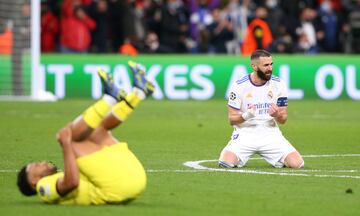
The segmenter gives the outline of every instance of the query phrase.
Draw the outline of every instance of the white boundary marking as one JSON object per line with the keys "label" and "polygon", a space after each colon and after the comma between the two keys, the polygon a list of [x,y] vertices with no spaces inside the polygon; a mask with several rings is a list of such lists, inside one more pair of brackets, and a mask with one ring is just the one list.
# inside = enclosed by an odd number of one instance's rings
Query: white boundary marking
{"label": "white boundary marking", "polygon": [[[326,177],[343,178],[347,178],[360,179],[360,176],[354,175],[344,175],[322,174],[307,174],[301,172],[317,172],[340,173],[355,173],[359,170],[316,170],[296,169],[298,170],[292,169],[288,170],[282,169],[278,172],[263,171],[246,169],[235,169],[215,168],[207,167],[199,164],[207,162],[215,162],[219,160],[199,160],[197,161],[186,161],[183,165],[194,169],[200,171],[222,172],[243,173],[257,174],[266,175],[270,175],[293,176],[317,177]],[[334,155],[304,155],[303,158],[310,158],[331,157],[359,157],[360,154],[336,154]],[[261,158],[253,158],[253,160],[263,159]]]}
{"label": "white boundary marking", "polygon": [[[160,170],[152,169],[145,170],[150,173],[183,173],[206,172],[221,172],[244,173],[253,174],[270,175],[293,176],[318,177],[324,177],[345,178],[360,179],[360,176],[354,175],[345,175],[323,174],[311,174],[311,172],[339,173],[354,173],[354,174],[359,172],[359,170],[320,170],[312,169],[314,170],[302,169],[279,169],[279,172],[261,171],[257,170],[243,169],[233,169],[215,168],[207,167],[200,164],[207,162],[216,162],[219,160],[213,159],[209,160],[188,161],[183,163],[183,165],[193,169],[158,169]],[[304,155],[303,158],[310,158],[333,157],[360,157],[360,154],[327,154],[325,155]],[[18,170],[7,170],[3,169],[5,170],[0,170],[0,173],[11,173],[18,172]],[[263,158],[251,158],[251,160],[258,160]]]}

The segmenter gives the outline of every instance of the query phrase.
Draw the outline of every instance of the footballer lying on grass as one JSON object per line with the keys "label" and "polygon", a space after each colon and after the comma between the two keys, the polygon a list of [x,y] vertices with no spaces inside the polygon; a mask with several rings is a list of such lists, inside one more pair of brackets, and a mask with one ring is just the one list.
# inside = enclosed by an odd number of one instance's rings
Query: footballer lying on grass
{"label": "footballer lying on grass", "polygon": [[100,69],[98,73],[102,81],[104,92],[104,97],[90,107],[79,117],[58,132],[57,139],[63,151],[64,161],[64,172],[58,172],[55,166],[47,162],[30,163],[22,168],[19,173],[17,183],[21,192],[27,196],[38,194],[44,202],[59,204],[78,204],[87,205],[92,204],[125,203],[138,197],[146,187],[146,175],[143,166],[129,149],[127,143],[118,141],[109,131],[122,123],[140,102],[153,92],[154,86],[146,79],[144,70],[139,69],[138,65],[133,62],[128,62],[134,74],[134,87],[132,92],[127,95],[124,91],[117,88],[111,76]]}

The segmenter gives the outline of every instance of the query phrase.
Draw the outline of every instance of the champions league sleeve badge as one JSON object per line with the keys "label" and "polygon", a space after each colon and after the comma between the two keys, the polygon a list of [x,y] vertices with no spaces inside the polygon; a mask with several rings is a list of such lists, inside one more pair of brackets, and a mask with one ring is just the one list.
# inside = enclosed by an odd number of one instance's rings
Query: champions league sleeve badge
{"label": "champions league sleeve badge", "polygon": [[233,92],[231,92],[229,98],[231,100],[235,100],[236,98],[236,94]]}

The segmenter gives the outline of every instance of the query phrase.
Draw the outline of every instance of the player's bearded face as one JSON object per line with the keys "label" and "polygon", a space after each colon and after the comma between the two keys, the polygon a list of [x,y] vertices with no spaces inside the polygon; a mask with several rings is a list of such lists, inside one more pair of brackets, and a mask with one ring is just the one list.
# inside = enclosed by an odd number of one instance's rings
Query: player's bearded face
{"label": "player's bearded face", "polygon": [[258,77],[263,80],[266,81],[270,80],[272,75],[272,69],[262,70],[261,71],[260,67],[257,67],[257,68],[256,72]]}

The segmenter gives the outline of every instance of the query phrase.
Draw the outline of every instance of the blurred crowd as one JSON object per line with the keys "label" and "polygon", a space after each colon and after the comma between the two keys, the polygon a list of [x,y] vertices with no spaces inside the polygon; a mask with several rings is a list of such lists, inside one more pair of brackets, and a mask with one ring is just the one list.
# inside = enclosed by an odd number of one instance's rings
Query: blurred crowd
{"label": "blurred crowd", "polygon": [[275,53],[305,53],[309,54],[322,53],[360,53],[360,0],[61,0],[42,0],[41,11],[41,47],[43,52],[82,53],[86,52],[97,53],[119,53],[133,55],[140,53],[216,53],[239,54],[247,55],[256,49],[263,48]]}

